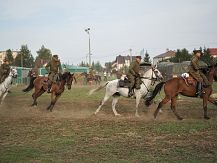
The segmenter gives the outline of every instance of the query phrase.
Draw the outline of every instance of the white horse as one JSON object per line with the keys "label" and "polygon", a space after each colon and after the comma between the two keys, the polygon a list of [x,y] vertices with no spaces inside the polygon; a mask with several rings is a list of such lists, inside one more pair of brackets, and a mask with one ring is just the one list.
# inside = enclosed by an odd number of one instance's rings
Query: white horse
{"label": "white horse", "polygon": [[12,68],[11,67],[10,72],[8,76],[0,85],[0,104],[2,104],[4,100],[8,93],[8,92],[12,85],[12,81],[14,77],[15,79],[17,76],[17,70],[15,68]]}
{"label": "white horse", "polygon": [[[118,97],[121,96],[128,97],[128,95],[129,89],[127,88],[118,87],[119,78],[115,80],[109,81],[104,84],[105,85],[100,86],[97,88],[90,91],[89,94],[90,95],[97,91],[98,91],[106,86],[106,92],[104,98],[101,103],[100,105],[95,112],[95,114],[97,114],[106,101],[112,96],[113,96],[112,107],[113,113],[114,111],[115,116],[119,116],[120,114],[116,111],[115,107],[118,101]],[[141,87],[139,90],[135,89],[134,89],[136,100],[136,109],[135,116],[139,117],[138,111],[138,107],[141,98],[146,96],[149,90],[148,90],[150,87],[155,81],[163,79],[163,77],[159,70],[154,67],[152,67],[152,68],[146,71],[141,78],[142,84],[141,83]]]}

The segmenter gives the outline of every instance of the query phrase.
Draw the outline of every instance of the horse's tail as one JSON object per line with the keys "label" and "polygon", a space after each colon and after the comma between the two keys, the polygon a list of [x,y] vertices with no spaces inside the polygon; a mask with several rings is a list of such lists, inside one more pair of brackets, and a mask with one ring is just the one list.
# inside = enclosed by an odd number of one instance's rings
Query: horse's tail
{"label": "horse's tail", "polygon": [[109,82],[110,81],[106,82],[105,84],[99,86],[98,88],[90,90],[89,95],[92,95],[93,93],[98,91],[105,87]]}
{"label": "horse's tail", "polygon": [[22,90],[24,92],[28,92],[34,88],[34,81],[36,78],[37,77],[32,77],[30,78],[30,82],[28,86],[28,87]]}
{"label": "horse's tail", "polygon": [[150,106],[152,102],[152,101],[161,90],[163,86],[165,83],[166,82],[162,82],[158,84],[157,84],[153,92],[152,92],[151,96],[147,97],[145,100],[145,104],[146,106]]}

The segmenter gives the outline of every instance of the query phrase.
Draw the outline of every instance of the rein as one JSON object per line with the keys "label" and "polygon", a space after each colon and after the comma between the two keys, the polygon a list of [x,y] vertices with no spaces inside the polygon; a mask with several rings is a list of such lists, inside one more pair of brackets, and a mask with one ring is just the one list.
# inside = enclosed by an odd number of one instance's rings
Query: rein
{"label": "rein", "polygon": [[[147,79],[152,81],[154,81],[150,84],[153,85],[155,84],[155,80],[156,82],[157,80],[158,79],[153,77],[154,70],[152,67],[152,73],[151,78],[149,77],[140,77],[140,79]],[[146,93],[150,92],[150,91],[145,83],[141,80],[143,85],[145,86],[148,92]]]}

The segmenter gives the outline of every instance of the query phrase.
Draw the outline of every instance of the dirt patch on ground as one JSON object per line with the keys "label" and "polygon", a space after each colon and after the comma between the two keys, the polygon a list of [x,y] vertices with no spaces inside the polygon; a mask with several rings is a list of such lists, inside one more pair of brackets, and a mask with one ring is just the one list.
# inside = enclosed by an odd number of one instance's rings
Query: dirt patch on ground
{"label": "dirt patch on ground", "polygon": [[[135,117],[135,99],[121,98],[118,103],[116,107],[117,111],[122,115],[119,117],[115,117],[111,108],[111,100],[107,101],[98,114],[94,116],[94,113],[100,102],[103,96],[90,99],[87,95],[88,91],[84,91],[83,95],[78,94],[82,98],[70,97],[71,92],[66,92],[59,100],[51,113],[45,109],[50,104],[50,95],[48,94],[42,95],[38,100],[38,107],[31,107],[32,100],[31,96],[32,92],[30,93],[22,93],[19,88],[15,88],[6,98],[4,104],[0,106],[0,116],[10,118],[22,118],[29,117],[27,118],[35,117],[42,118],[46,118],[65,119],[63,118],[72,119],[92,119],[96,118],[105,120],[126,119],[126,120],[133,119],[142,120],[146,122],[154,121],[153,113],[157,107],[159,101],[158,101],[147,108],[144,104],[142,99],[139,106],[139,112],[140,116],[139,118]],[[184,98],[178,100],[177,105],[177,110],[179,114],[183,117],[187,119],[198,119],[203,117],[202,100],[198,99],[182,99]],[[176,118],[170,109],[170,102],[162,108],[162,112],[159,112],[158,116],[156,120],[159,121],[172,121],[176,120]],[[217,112],[212,108],[216,108],[213,106],[208,111],[209,115],[212,115],[212,117],[217,117]],[[90,89],[86,88],[78,87],[75,93],[79,93],[81,89]]]}

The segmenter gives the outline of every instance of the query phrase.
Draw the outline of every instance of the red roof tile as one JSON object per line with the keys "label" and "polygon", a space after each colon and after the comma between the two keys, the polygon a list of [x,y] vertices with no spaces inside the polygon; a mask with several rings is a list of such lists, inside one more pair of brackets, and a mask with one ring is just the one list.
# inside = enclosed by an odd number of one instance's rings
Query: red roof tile
{"label": "red roof tile", "polygon": [[208,48],[210,55],[214,55],[215,56],[216,55],[217,57],[217,48]]}

